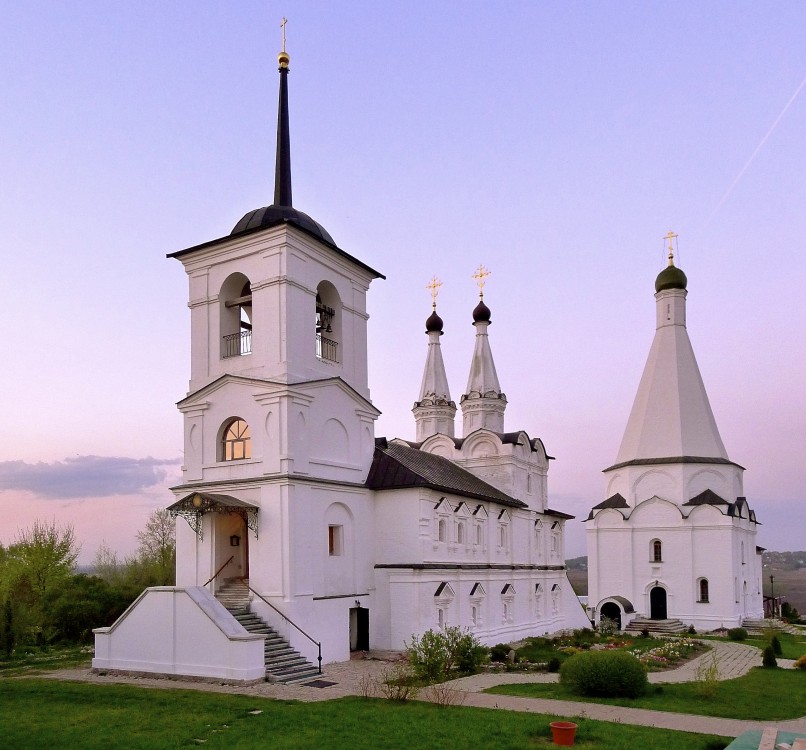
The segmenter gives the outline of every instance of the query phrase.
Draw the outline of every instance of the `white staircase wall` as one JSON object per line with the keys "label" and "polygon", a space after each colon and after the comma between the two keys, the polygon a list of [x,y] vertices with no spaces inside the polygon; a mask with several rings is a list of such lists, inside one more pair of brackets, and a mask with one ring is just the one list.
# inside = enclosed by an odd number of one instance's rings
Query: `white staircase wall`
{"label": "white staircase wall", "polygon": [[189,587],[153,587],[145,590],[111,627],[95,629],[95,657],[92,663],[93,669],[184,676],[239,682],[252,682],[265,680],[264,649],[264,635],[248,633],[204,587]]}

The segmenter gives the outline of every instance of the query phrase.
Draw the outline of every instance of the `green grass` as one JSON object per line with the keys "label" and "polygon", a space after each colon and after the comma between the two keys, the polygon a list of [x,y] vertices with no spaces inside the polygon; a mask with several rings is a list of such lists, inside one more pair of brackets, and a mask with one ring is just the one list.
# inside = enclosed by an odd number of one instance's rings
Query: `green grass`
{"label": "green grass", "polygon": [[806,716],[806,674],[798,670],[789,670],[754,668],[745,676],[731,680],[721,681],[717,684],[712,698],[704,698],[697,683],[650,685],[646,695],[633,699],[618,699],[583,697],[573,694],[567,686],[556,683],[529,683],[496,686],[485,691],[491,693],[607,704],[664,711],[753,720],[780,720]]}
{"label": "green grass", "polygon": [[[797,636],[788,633],[776,632],[782,647],[782,653],[780,658],[795,659],[806,653],[806,642],[803,635]],[[769,645],[769,639],[765,636],[749,638],[743,641],[734,641],[737,643],[754,646],[762,649]],[[714,636],[705,635],[696,637],[708,640],[716,640],[734,642],[719,636]]]}
{"label": "green grass", "polygon": [[[35,679],[0,680],[0,723],[3,746],[23,750],[47,747],[73,747],[89,750],[117,748],[152,750],[198,746],[236,750],[251,748],[354,750],[432,750],[462,748],[505,750],[552,747],[548,723],[558,717],[463,707],[442,708],[424,703],[393,704],[385,701],[350,698],[314,703],[286,702],[236,695],[184,690],[146,689],[127,685],[74,683]],[[579,718],[576,747],[599,750],[643,747],[655,750],[714,750],[725,747],[730,739],[596,721]]]}
{"label": "green grass", "polygon": [[[779,658],[792,659],[796,659],[806,653],[806,641],[791,634],[787,633],[778,633],[779,642],[781,643],[782,653]],[[770,642],[764,637],[759,638],[749,638],[743,642],[749,645],[757,646],[762,649],[766,647]]]}

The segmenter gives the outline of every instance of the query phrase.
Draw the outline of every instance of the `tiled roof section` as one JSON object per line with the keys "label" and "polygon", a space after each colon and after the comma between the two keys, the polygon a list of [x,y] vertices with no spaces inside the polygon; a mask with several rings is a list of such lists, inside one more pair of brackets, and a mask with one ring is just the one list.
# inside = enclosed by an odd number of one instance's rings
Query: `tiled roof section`
{"label": "tiled roof section", "polygon": [[682,505],[688,506],[705,505],[727,505],[730,503],[709,489],[707,489],[689,500]]}
{"label": "tiled roof section", "polygon": [[399,489],[409,487],[427,487],[440,491],[493,502],[513,508],[529,507],[524,503],[506,494],[445,458],[394,442],[390,443],[382,438],[376,440],[376,446],[372,464],[365,485],[374,490]]}

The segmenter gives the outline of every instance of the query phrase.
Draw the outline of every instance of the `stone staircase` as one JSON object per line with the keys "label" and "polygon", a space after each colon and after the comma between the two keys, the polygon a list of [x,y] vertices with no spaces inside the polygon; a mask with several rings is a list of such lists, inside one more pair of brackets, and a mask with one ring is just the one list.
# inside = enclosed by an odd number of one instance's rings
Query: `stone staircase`
{"label": "stone staircase", "polygon": [[663,634],[667,635],[684,633],[688,627],[681,621],[677,619],[665,619],[661,620],[642,617],[635,617],[623,631],[632,634],[640,634],[644,629],[654,635]]}
{"label": "stone staircase", "polygon": [[802,634],[802,631],[786,622],[776,618],[767,618],[763,619],[744,619],[741,626],[747,630],[749,635],[753,636],[766,635],[772,629],[782,632],[798,635]]}
{"label": "stone staircase", "polygon": [[243,579],[233,579],[219,588],[216,597],[248,632],[266,635],[264,651],[267,681],[288,684],[300,683],[319,678],[318,668],[305,659],[301,654],[291,647],[289,643],[250,609],[249,587]]}

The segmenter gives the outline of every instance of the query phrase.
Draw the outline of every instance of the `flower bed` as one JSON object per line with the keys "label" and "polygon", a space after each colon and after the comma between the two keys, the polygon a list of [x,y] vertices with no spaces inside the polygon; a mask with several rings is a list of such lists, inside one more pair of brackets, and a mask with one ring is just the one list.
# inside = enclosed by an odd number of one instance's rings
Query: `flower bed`
{"label": "flower bed", "polygon": [[634,656],[651,671],[661,671],[676,665],[707,648],[701,643],[689,638],[672,638],[657,646],[646,649],[639,648],[627,651]]}

